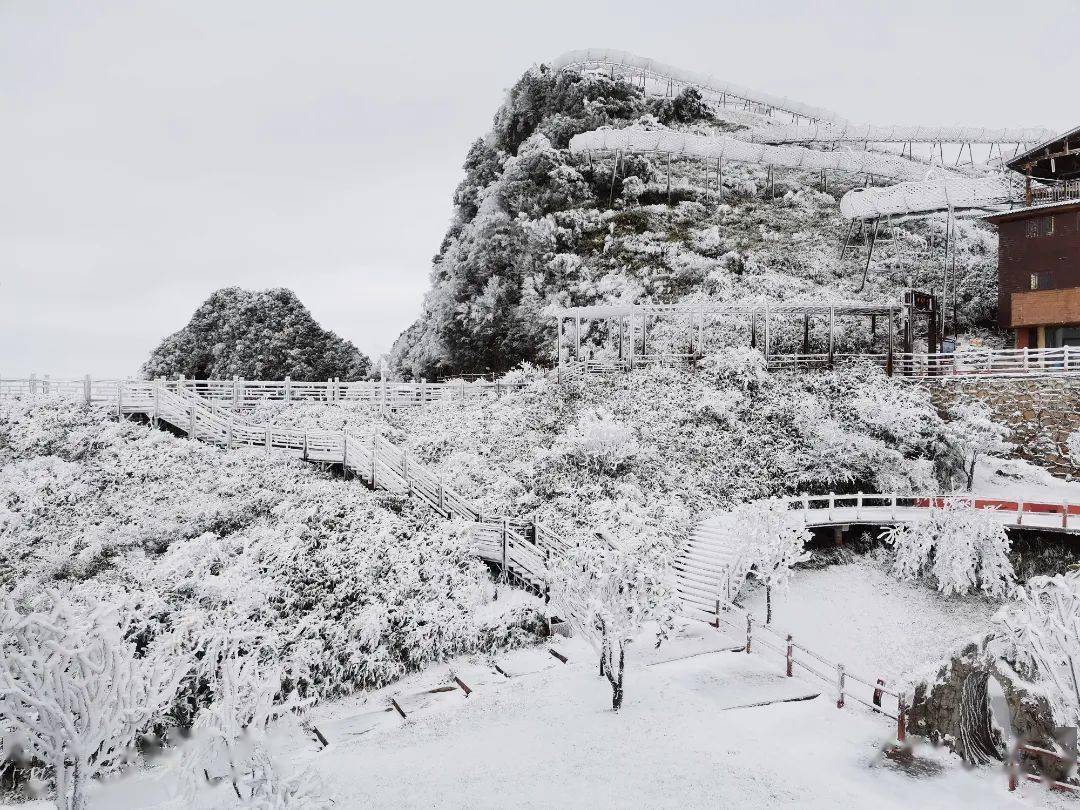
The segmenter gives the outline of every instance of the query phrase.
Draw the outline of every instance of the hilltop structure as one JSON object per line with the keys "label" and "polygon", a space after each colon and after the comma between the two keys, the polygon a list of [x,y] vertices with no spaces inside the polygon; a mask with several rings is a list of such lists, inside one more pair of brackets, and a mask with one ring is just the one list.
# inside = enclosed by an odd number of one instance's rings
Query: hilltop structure
{"label": "hilltop structure", "polygon": [[999,241],[998,264],[999,285],[998,300],[999,324],[1015,331],[1015,345],[1019,348],[1057,348],[1080,345],[1080,126],[1050,139],[1008,161],[1006,166],[1025,175],[1025,207],[986,217],[998,226]]}

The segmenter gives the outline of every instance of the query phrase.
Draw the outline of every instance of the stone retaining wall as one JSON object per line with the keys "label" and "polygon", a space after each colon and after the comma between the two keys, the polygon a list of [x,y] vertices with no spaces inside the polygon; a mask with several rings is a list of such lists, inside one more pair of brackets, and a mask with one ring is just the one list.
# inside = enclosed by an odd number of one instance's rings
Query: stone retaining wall
{"label": "stone retaining wall", "polygon": [[1008,440],[1017,446],[1012,455],[1043,467],[1058,476],[1080,478],[1080,467],[1069,457],[1067,441],[1069,435],[1080,428],[1080,377],[1044,377],[1027,379],[1007,378],[981,378],[940,382],[927,381],[925,385],[930,389],[934,403],[943,410],[955,402],[978,400],[989,406],[995,418],[1014,430]]}

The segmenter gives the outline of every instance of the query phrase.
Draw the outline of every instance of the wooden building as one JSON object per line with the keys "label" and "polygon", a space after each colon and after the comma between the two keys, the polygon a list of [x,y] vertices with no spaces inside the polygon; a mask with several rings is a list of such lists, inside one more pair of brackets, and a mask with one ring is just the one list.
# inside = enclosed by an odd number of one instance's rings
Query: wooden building
{"label": "wooden building", "polygon": [[999,234],[998,279],[999,325],[1015,330],[1017,348],[1050,348],[1080,345],[1080,126],[1007,161],[1009,168],[1024,174],[1026,179],[1025,206],[986,218],[997,225]]}

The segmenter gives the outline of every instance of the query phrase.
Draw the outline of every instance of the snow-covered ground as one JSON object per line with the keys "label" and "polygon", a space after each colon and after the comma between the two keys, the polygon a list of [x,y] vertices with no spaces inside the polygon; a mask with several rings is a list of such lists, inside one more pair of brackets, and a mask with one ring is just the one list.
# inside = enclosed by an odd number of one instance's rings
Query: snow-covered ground
{"label": "snow-covered ground", "polygon": [[[782,635],[790,633],[795,641],[864,678],[885,678],[893,690],[899,684],[907,688],[913,680],[958,648],[969,637],[989,631],[990,617],[999,605],[981,597],[947,598],[924,584],[898,581],[882,565],[864,557],[850,564],[797,572],[788,589],[773,592],[773,628]],[[765,615],[765,589],[754,588],[743,599],[746,607],[763,622]]]}
{"label": "snow-covered ground", "polygon": [[1064,480],[1054,476],[1046,470],[1019,459],[983,458],[977,464],[972,491],[979,495],[1015,499],[1019,497],[1025,500],[1058,503],[1065,501],[1080,503],[1080,482]]}
{"label": "snow-covered ground", "polygon": [[[907,770],[881,753],[896,732],[892,722],[853,703],[838,711],[832,686],[803,676],[785,678],[782,658],[763,648],[737,653],[744,639],[694,623],[656,650],[643,636],[630,655],[626,702],[620,714],[610,712],[610,688],[596,672],[596,653],[582,640],[557,637],[547,646],[499,654],[496,658],[466,657],[416,673],[381,690],[320,706],[310,718],[330,742],[325,749],[299,728],[284,731],[274,743],[282,769],[294,773],[311,767],[336,807],[820,807],[931,808],[1041,806],[1054,801],[1040,785],[1026,785],[1010,796],[999,766],[969,771],[945,751],[916,746],[917,766]],[[820,653],[864,672],[902,674],[945,656],[960,640],[986,627],[991,605],[975,599],[946,599],[923,587],[892,582],[871,560],[797,573],[790,590],[774,597],[774,623]],[[98,789],[91,810],[190,806],[173,797],[176,777],[161,764]],[[758,615],[763,606],[763,591],[753,591],[746,605]],[[453,684],[452,673],[474,690],[429,691]],[[547,652],[550,645],[569,658],[565,665]],[[213,791],[226,807],[232,791]],[[405,720],[392,708],[391,697],[407,712]]]}

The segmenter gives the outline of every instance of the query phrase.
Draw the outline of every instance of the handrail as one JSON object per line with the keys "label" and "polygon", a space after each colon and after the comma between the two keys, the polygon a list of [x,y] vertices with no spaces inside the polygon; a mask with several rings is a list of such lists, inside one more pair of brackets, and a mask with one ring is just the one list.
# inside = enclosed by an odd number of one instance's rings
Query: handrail
{"label": "handrail", "polygon": [[323,381],[265,380],[247,380],[237,377],[231,380],[200,380],[186,379],[147,381],[111,378],[69,378],[31,375],[25,378],[0,378],[0,396],[51,394],[88,401],[113,401],[118,385],[127,386],[160,384],[164,390],[177,391],[182,389],[196,392],[217,406],[238,409],[251,409],[265,402],[315,402],[326,403],[349,402],[368,404],[386,409],[420,406],[439,401],[463,401],[493,395],[497,397],[506,392],[524,387],[528,383],[497,380],[430,382],[423,380],[411,382],[370,380],[349,382],[332,379]]}

